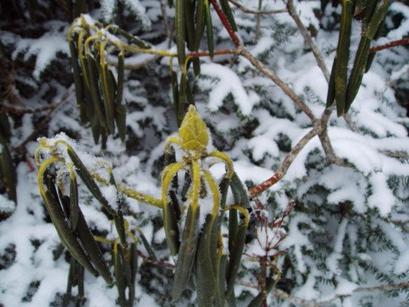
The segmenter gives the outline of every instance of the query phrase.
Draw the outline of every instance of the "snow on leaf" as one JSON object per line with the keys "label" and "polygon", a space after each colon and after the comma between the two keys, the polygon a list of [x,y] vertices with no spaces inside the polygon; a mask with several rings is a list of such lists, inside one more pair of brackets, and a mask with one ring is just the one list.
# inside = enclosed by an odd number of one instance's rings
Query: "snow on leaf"
{"label": "snow on leaf", "polygon": [[13,53],[13,59],[15,59],[19,54],[24,53],[24,60],[27,61],[32,56],[36,56],[35,68],[33,72],[33,76],[37,79],[40,79],[41,73],[46,69],[53,59],[55,59],[58,52],[61,52],[68,55],[69,51],[68,45],[66,41],[65,32],[51,31],[46,33],[41,37],[36,39],[24,38],[20,39]]}
{"label": "snow on leaf", "polygon": [[217,111],[223,104],[223,100],[230,94],[232,94],[235,103],[239,108],[242,114],[246,115],[250,115],[254,105],[258,103],[260,99],[256,92],[250,91],[247,93],[243,86],[241,81],[235,72],[227,67],[219,64],[211,63],[201,65],[201,70],[202,74],[214,78],[218,80],[211,90],[209,96],[208,108],[212,111]]}
{"label": "snow on leaf", "polygon": [[105,21],[108,22],[112,20],[113,18],[114,13],[116,5],[116,0],[101,0],[100,3],[102,12],[102,16]]}
{"label": "snow on leaf", "polygon": [[377,172],[370,176],[369,181],[371,185],[372,189],[371,195],[368,199],[368,205],[373,208],[377,208],[382,216],[387,216],[391,212],[392,208],[395,204],[395,198],[392,191],[388,186],[387,181],[387,177],[383,173]]}
{"label": "snow on leaf", "polygon": [[249,140],[248,145],[251,150],[252,148],[253,158],[257,161],[262,160],[265,155],[269,155],[272,157],[277,157],[279,154],[279,149],[276,143],[272,140],[264,136],[260,135],[261,136],[256,136]]}
{"label": "snow on leaf", "polygon": [[146,14],[146,10],[139,0],[123,0],[123,1],[128,8],[141,20],[142,24],[145,29],[149,29],[151,26],[151,22],[147,15]]}
{"label": "snow on leaf", "polygon": [[327,258],[326,261],[326,265],[331,272],[336,275],[340,275],[342,271],[339,267],[338,263],[342,256],[343,242],[345,238],[346,229],[347,227],[348,221],[347,219],[343,219],[340,224],[338,228],[337,234],[335,240],[333,251]]}

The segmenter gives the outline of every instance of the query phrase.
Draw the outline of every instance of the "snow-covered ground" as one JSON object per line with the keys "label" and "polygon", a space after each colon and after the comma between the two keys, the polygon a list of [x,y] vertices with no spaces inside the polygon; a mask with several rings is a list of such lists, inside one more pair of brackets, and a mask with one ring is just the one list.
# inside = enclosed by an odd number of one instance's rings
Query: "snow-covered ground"
{"label": "snow-covered ground", "polygon": [[[265,206],[263,213],[273,221],[283,213],[292,199],[297,204],[280,228],[264,230],[260,225],[253,225],[259,232],[259,240],[253,239],[247,243],[236,291],[240,306],[244,306],[258,291],[248,285],[257,285],[258,264],[251,261],[253,256],[261,255],[266,246],[262,242],[276,243],[279,237],[287,235],[272,252],[285,251],[275,262],[283,278],[292,282],[278,289],[290,292],[290,298],[284,299],[274,290],[268,298],[269,306],[285,306],[309,304],[328,306],[399,306],[407,301],[408,290],[391,289],[387,292],[372,287],[398,284],[409,279],[409,238],[408,234],[409,208],[409,118],[407,112],[397,101],[399,85],[408,81],[409,48],[398,47],[377,53],[371,68],[364,76],[362,85],[347,118],[332,116],[329,122],[328,134],[336,155],[348,162],[349,166],[328,165],[318,137],[314,137],[297,156],[283,179],[258,198]],[[0,43],[13,49],[12,58],[24,62],[36,58],[30,78],[20,76],[22,82],[33,86],[36,92],[23,102],[33,108],[43,105],[49,101],[48,91],[54,91],[52,101],[59,102],[65,94],[70,98],[53,113],[45,136],[50,138],[62,132],[69,136],[87,166],[95,169],[98,162],[95,156],[112,164],[116,180],[125,183],[139,191],[160,197],[160,174],[165,138],[177,132],[169,80],[169,59],[143,55],[129,56],[126,64],[138,64],[150,60],[145,69],[127,71],[124,98],[129,112],[127,118],[128,135],[126,144],[111,136],[104,151],[94,143],[90,129],[81,125],[73,91],[55,79],[47,79],[54,66],[70,53],[66,41],[67,22],[49,21],[43,34],[35,38],[0,30]],[[271,176],[291,149],[312,127],[310,120],[271,80],[259,73],[248,60],[235,56],[214,57],[214,61],[202,57],[201,75],[195,79],[195,102],[212,135],[211,147],[226,152],[232,157],[237,175],[249,186],[259,183]],[[0,212],[13,212],[10,217],[0,223],[0,306],[58,306],[66,290],[69,265],[54,226],[49,222],[38,191],[33,153],[39,144],[31,140],[27,145],[26,161],[20,161],[17,166],[17,206],[0,194]],[[260,16],[260,38],[255,39],[255,16],[234,9],[240,37],[249,51],[293,88],[317,117],[324,111],[328,85],[311,52],[306,46],[291,17],[286,13]],[[158,49],[167,49],[168,41],[161,33],[160,1],[138,0],[115,1],[101,0],[102,8],[91,12],[89,18],[100,18],[108,22],[113,18],[117,2],[123,3],[138,17],[144,34]],[[329,70],[335,55],[339,30],[334,16],[339,16],[340,7],[326,6],[325,16],[320,19],[313,12],[320,7],[320,1],[294,1],[303,22],[318,31],[314,39],[321,51]],[[130,227],[139,228],[152,244],[158,257],[171,264],[175,261],[167,249],[160,210],[127,198],[131,214],[126,217]],[[140,256],[136,290],[136,306],[167,306],[171,278],[168,271],[149,267]],[[81,183],[80,196],[81,208],[90,227],[109,237],[117,236],[112,223],[101,211],[99,205]],[[391,4],[386,26],[390,31],[374,45],[409,36],[409,5],[396,1]],[[116,287],[109,287],[101,277],[96,278],[85,273],[86,306],[114,306],[117,296]],[[13,149],[36,129],[39,114],[26,114],[15,125],[10,143]],[[231,47],[228,36],[213,11],[214,27],[218,49]],[[354,20],[351,50],[356,50],[360,36],[360,24]],[[284,8],[285,3],[278,1],[263,1],[263,11]],[[209,169],[219,181],[224,171],[223,164],[216,164]],[[241,0],[243,5],[257,10],[257,1]],[[195,294],[176,305],[183,306],[194,302]],[[112,191],[103,190],[107,199],[113,195]],[[168,9],[169,19],[174,15],[174,9]],[[140,246],[141,253],[148,253]]]}

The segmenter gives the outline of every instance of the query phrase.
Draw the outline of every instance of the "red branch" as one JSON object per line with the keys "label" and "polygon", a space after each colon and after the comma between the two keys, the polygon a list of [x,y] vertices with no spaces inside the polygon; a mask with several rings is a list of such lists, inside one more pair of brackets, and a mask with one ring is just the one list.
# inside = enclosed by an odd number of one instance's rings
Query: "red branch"
{"label": "red branch", "polygon": [[375,47],[370,48],[370,52],[375,52],[399,46],[408,45],[409,43],[409,38],[404,38],[398,40],[392,41],[386,44],[378,46],[373,46]]}
{"label": "red branch", "polygon": [[[216,50],[214,53],[214,55],[229,55],[236,54],[240,53],[237,50],[233,49],[219,49],[221,50]],[[201,57],[210,56],[210,55],[208,51],[194,51],[187,54],[187,57],[198,58],[196,57]]]}
{"label": "red branch", "polygon": [[239,47],[240,45],[240,41],[236,33],[233,29],[226,16],[216,1],[217,0],[210,0],[210,1],[219,17],[223,25],[227,31],[232,41],[236,47]]}
{"label": "red branch", "polygon": [[259,194],[263,192],[276,183],[283,177],[284,173],[280,172],[276,172],[275,174],[263,182],[254,186],[249,190],[250,196],[252,198]]}

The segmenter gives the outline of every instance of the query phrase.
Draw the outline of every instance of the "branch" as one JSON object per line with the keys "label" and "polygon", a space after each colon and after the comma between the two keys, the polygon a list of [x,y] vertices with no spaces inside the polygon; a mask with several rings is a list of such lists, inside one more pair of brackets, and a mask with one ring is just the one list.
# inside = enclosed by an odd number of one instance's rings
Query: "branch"
{"label": "branch", "polygon": [[275,184],[282,179],[297,156],[305,146],[311,139],[317,135],[317,132],[315,128],[313,128],[305,135],[299,141],[286,156],[282,163],[276,171],[275,174],[263,182],[257,185],[250,188],[249,193],[251,198],[255,198],[255,197],[269,188]]}
{"label": "branch", "polygon": [[287,9],[290,15],[296,24],[301,34],[302,35],[307,46],[310,47],[318,65],[325,77],[328,82],[329,80],[330,75],[324,60],[320,51],[318,47],[313,40],[313,39],[301,20],[294,6],[293,0],[288,0],[287,3]]}
{"label": "branch", "polygon": [[407,38],[400,39],[398,40],[392,41],[383,45],[377,46],[375,46],[369,49],[370,52],[375,52],[380,51],[386,49],[388,49],[399,46],[408,45],[409,43],[409,37]]}
{"label": "branch", "polygon": [[0,104],[0,113],[6,113],[18,115],[27,114],[31,114],[46,111],[52,109],[53,109],[57,106],[54,104],[52,104],[45,106],[34,108],[29,108],[21,107],[5,103],[4,104]]}
{"label": "branch", "polygon": [[272,71],[269,69],[260,61],[255,57],[244,47],[240,47],[238,51],[239,54],[244,57],[248,60],[262,73],[276,84],[305,114],[313,121],[317,120],[316,119],[313,113],[309,107],[305,103],[291,88]]}
{"label": "branch", "polygon": [[241,45],[240,40],[237,35],[235,31],[233,29],[226,16],[216,1],[217,0],[210,0],[211,3],[220,19],[220,20],[227,31],[233,43],[236,47],[239,47]]}
{"label": "branch", "polygon": [[327,306],[328,303],[330,303],[339,298],[347,296],[352,296],[353,293],[360,292],[366,292],[387,291],[391,291],[396,290],[409,289],[409,282],[407,281],[395,284],[387,284],[365,287],[367,286],[359,287],[355,288],[350,295],[335,295],[331,298],[324,301],[316,301],[317,306]]}
{"label": "branch", "polygon": [[242,4],[235,0],[227,0],[230,2],[242,11],[242,12],[250,14],[263,15],[269,15],[282,13],[286,13],[288,11],[285,9],[281,9],[265,11],[257,10],[250,9],[242,5]]}
{"label": "branch", "polygon": [[[177,57],[177,53],[172,53],[165,50],[151,49],[150,54],[154,53],[154,56],[151,57],[142,62],[137,63],[133,64],[128,64],[125,59],[125,68],[132,70],[137,70],[143,67],[149,63],[158,59],[165,56],[172,58]],[[214,51],[213,56],[236,55],[240,54],[239,53],[238,49],[222,49]],[[191,58],[210,57],[210,53],[207,51],[194,51],[186,54],[186,58]],[[108,64],[112,66],[117,67],[118,65],[117,61],[111,60],[108,57]],[[161,53],[166,53],[165,55],[161,55]],[[143,51],[140,52],[143,53]]]}

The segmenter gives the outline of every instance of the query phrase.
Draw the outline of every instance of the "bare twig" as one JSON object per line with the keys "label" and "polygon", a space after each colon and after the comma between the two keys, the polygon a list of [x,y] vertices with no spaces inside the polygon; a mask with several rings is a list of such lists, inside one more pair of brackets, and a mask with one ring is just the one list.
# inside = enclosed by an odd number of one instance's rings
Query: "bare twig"
{"label": "bare twig", "polygon": [[[355,288],[350,295],[342,295],[343,296],[350,296],[354,293],[359,292],[371,292],[384,291],[384,292],[396,290],[407,289],[409,288],[409,281],[399,283],[395,284],[385,284],[373,286],[363,286]],[[331,298],[324,301],[316,301],[317,306],[323,306],[328,304],[341,297],[341,295],[335,295]]]}
{"label": "bare twig", "polygon": [[286,13],[288,11],[285,9],[271,10],[267,11],[257,10],[250,9],[242,5],[239,1],[233,0],[229,0],[229,2],[230,2],[242,11],[242,12],[250,14],[263,15],[269,15],[282,13]]}
{"label": "bare twig", "polygon": [[[259,39],[260,35],[260,28],[261,18],[260,14],[257,14],[256,17],[256,26],[255,33],[256,31],[255,37],[256,41]],[[260,11],[262,6],[262,1],[264,0],[258,0],[258,11]]]}
{"label": "bare twig", "polygon": [[275,83],[294,103],[313,121],[316,119],[312,111],[298,95],[290,88],[288,84],[278,77],[273,71],[269,69],[260,61],[255,57],[244,47],[239,47],[239,54],[244,57],[248,60],[263,74]]}
{"label": "bare twig", "polygon": [[330,75],[322,55],[318,47],[311,36],[310,33],[304,25],[294,6],[293,0],[287,0],[287,9],[290,15],[296,24],[300,32],[303,37],[306,44],[311,49],[314,56],[318,65],[328,82]]}
{"label": "bare twig", "polygon": [[[289,294],[279,289],[272,289],[272,292],[273,296],[279,299],[287,301],[297,306],[313,307],[317,307],[319,306],[316,302],[303,299],[298,297],[292,296]],[[248,282],[242,281],[240,281],[236,284],[249,288],[254,289],[258,289],[258,287]]]}
{"label": "bare twig", "polygon": [[[367,292],[386,291],[390,291],[404,289],[409,289],[409,282],[402,282],[395,284],[388,284],[373,286],[366,287],[364,286],[355,288],[350,295],[336,295],[333,297],[324,301],[325,300],[309,300],[297,297],[287,293],[279,289],[273,289],[272,292],[273,296],[280,299],[285,300],[297,306],[315,307],[326,306],[333,301],[342,297],[349,296],[357,292]],[[241,281],[236,284],[250,288],[257,289],[257,286],[243,281]]]}
{"label": "bare twig", "polygon": [[240,46],[240,40],[237,35],[235,31],[233,30],[232,26],[228,20],[228,19],[220,7],[217,1],[215,0],[210,0],[210,2],[214,8],[222,23],[224,27],[228,33],[233,43],[236,47]]}
{"label": "bare twig", "polygon": [[[318,47],[315,43],[309,32],[303,23],[295,8],[293,0],[287,0],[287,8],[290,15],[296,24],[299,30],[303,37],[306,44],[311,49],[316,61],[324,76],[328,83],[330,76],[330,74],[324,60],[323,56]],[[320,120],[315,123],[318,135],[324,151],[327,158],[330,163],[338,165],[346,165],[343,161],[337,157],[335,153],[330,140],[328,136],[327,128],[330,117],[333,110],[332,108],[327,108],[323,113]]]}
{"label": "bare twig", "polygon": [[409,43],[409,37],[407,38],[400,39],[398,40],[392,41],[383,45],[377,46],[370,48],[370,52],[375,52],[387,49],[393,48],[399,46],[408,45]]}
{"label": "bare twig", "polygon": [[45,106],[34,108],[29,108],[12,105],[4,103],[5,104],[0,104],[0,113],[6,113],[18,115],[27,114],[31,114],[45,111],[56,108],[54,104],[52,104]]}
{"label": "bare twig", "polygon": [[141,252],[142,251],[137,250],[136,252],[143,260],[151,265],[155,266],[169,270],[173,270],[175,267],[173,264],[166,262],[162,260],[155,260]]}
{"label": "bare twig", "polygon": [[166,35],[170,43],[171,39],[171,32],[169,26],[168,18],[166,10],[167,4],[164,2],[167,0],[160,0],[160,6],[161,12],[163,19],[163,23]]}
{"label": "bare twig", "polygon": [[311,139],[317,135],[316,129],[312,129],[306,134],[305,134],[286,156],[282,163],[276,171],[275,174],[263,182],[257,185],[252,187],[249,191],[250,197],[254,198],[255,197],[266,190],[284,177],[292,163],[300,152]]}

